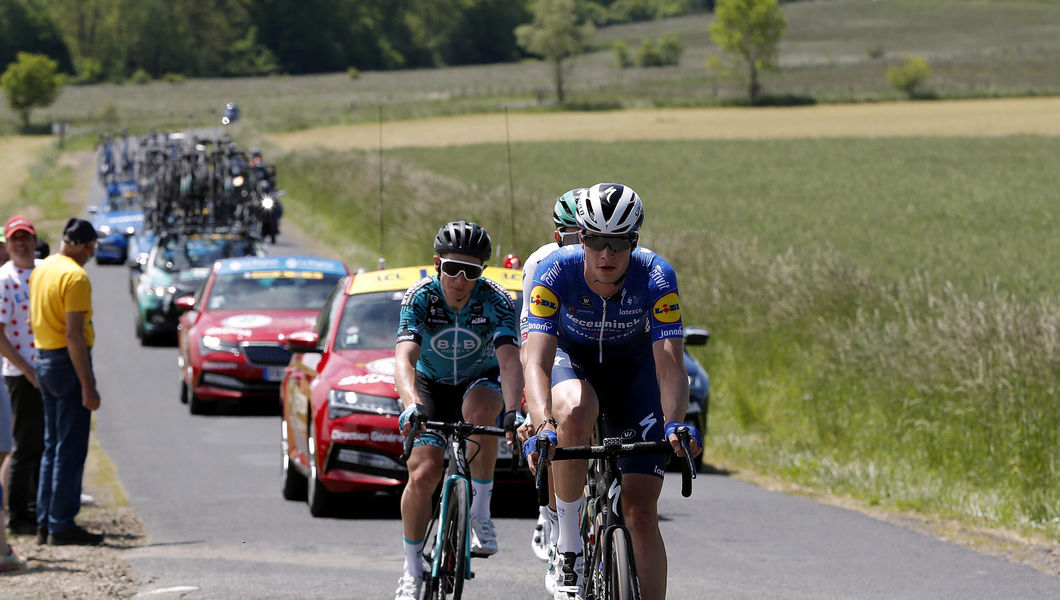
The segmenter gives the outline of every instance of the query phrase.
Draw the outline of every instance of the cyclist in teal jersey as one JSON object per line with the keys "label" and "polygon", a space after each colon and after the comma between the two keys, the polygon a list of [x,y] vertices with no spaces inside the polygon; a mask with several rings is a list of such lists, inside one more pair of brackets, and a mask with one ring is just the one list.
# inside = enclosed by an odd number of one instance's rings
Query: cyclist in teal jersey
{"label": "cyclist in teal jersey", "polygon": [[[506,425],[512,429],[521,400],[523,381],[518,348],[518,323],[512,298],[503,287],[483,277],[484,262],[491,256],[491,243],[487,232],[475,223],[461,221],[445,224],[439,231],[434,243],[436,273],[409,287],[402,302],[395,352],[395,383],[405,409],[398,420],[403,435],[408,435],[410,415],[418,411],[437,421],[465,421],[478,425],[495,425],[503,405],[506,410]],[[408,481],[401,499],[405,559],[404,570],[396,592],[396,600],[417,599],[422,582],[423,567],[421,555],[432,508],[432,495],[442,478],[445,445],[440,436],[427,430],[418,437],[408,459]],[[470,466],[473,496],[471,507],[471,551],[474,556],[488,556],[498,551],[489,505],[498,446],[496,436],[472,436],[479,449]]]}

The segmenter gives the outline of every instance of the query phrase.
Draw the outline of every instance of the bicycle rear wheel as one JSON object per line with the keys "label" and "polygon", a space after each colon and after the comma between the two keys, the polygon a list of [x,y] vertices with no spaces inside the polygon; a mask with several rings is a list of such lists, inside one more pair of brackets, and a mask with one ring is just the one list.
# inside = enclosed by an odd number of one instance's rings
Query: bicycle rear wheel
{"label": "bicycle rear wheel", "polygon": [[430,578],[425,597],[434,600],[452,599],[457,600],[461,597],[467,567],[466,559],[468,520],[467,522],[469,492],[467,479],[458,478],[453,480],[448,492],[448,502],[440,523],[440,536],[435,548],[439,566],[437,578]]}
{"label": "bicycle rear wheel", "polygon": [[630,542],[627,531],[621,528],[615,528],[612,532],[610,542],[610,567],[608,576],[609,598],[616,600],[640,600],[641,596]]}

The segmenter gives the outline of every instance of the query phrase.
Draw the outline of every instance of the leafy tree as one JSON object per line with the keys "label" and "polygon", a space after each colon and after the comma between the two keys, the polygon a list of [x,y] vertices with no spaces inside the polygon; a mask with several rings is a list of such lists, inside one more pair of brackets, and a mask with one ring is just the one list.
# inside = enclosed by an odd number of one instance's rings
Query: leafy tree
{"label": "leafy tree", "polygon": [[38,2],[31,0],[0,0],[0,65],[5,65],[16,60],[18,51],[45,54],[58,62],[60,71],[72,72],[71,57],[58,26],[45,9]]}
{"label": "leafy tree", "polygon": [[531,10],[534,16],[532,23],[521,25],[514,30],[518,44],[529,52],[541,56],[552,63],[557,99],[561,104],[564,100],[564,83],[566,75],[566,61],[582,52],[596,29],[591,23],[580,23],[575,11],[575,0],[535,0]]}
{"label": "leafy tree", "polygon": [[786,19],[779,9],[777,0],[717,0],[715,7],[715,18],[709,29],[712,39],[721,49],[737,58],[747,66],[749,74],[749,99],[752,105],[757,101],[760,91],[759,72],[777,69],[778,45],[786,27]]}
{"label": "leafy tree", "polygon": [[930,74],[930,67],[926,59],[918,55],[908,56],[904,64],[897,66],[892,66],[887,69],[886,76],[889,83],[892,87],[907,94],[911,98],[916,96],[923,83]]}
{"label": "leafy tree", "polygon": [[17,56],[17,61],[10,64],[0,79],[0,86],[6,95],[11,109],[20,115],[24,131],[29,129],[30,113],[33,108],[49,106],[58,96],[60,89],[59,78],[57,74],[58,62],[44,55],[21,52]]}

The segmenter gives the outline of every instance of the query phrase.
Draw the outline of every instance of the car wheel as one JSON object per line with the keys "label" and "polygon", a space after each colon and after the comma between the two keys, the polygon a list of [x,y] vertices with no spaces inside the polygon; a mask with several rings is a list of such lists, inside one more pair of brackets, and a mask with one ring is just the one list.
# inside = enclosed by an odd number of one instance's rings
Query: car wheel
{"label": "car wheel", "polygon": [[204,415],[211,412],[212,406],[202,400],[196,395],[191,387],[185,385],[187,388],[186,398],[190,414],[195,415]]}
{"label": "car wheel", "polygon": [[285,500],[305,500],[307,496],[307,479],[292,463],[290,456],[290,449],[287,422],[285,418],[281,423],[282,454],[281,473],[282,493]]}
{"label": "car wheel", "polygon": [[310,423],[308,440],[309,458],[308,456],[309,472],[307,484],[307,500],[311,514],[315,517],[324,517],[330,512],[331,496],[320,480],[320,475],[318,465],[318,459],[316,451],[317,442],[315,438],[315,433],[312,423]]}

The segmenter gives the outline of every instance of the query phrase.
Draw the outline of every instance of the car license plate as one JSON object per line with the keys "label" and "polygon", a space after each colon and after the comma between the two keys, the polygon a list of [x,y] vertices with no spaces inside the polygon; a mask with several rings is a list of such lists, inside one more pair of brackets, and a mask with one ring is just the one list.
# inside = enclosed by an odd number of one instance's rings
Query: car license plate
{"label": "car license plate", "polygon": [[267,367],[264,371],[264,380],[271,382],[281,382],[284,376],[285,367],[278,366],[276,367]]}

